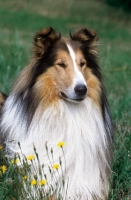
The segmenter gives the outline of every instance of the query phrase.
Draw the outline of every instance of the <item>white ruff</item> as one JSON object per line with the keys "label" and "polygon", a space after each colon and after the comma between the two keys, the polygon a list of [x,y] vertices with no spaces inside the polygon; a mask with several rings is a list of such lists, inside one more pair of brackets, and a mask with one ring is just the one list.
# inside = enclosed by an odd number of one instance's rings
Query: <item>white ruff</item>
{"label": "white ruff", "polygon": [[[6,111],[5,116],[2,122],[3,128],[11,130],[7,141],[16,140],[21,142],[22,151],[25,155],[29,155],[34,154],[32,144],[34,143],[36,148],[39,155],[40,162],[48,166],[49,162],[45,148],[45,143],[47,140],[49,149],[52,147],[54,151],[54,161],[55,163],[59,162],[59,156],[63,157],[61,149],[55,145],[60,141],[63,141],[67,144],[64,148],[66,163],[66,168],[67,172],[66,174],[65,181],[68,181],[68,196],[71,200],[76,199],[87,200],[93,200],[92,194],[96,195],[96,198],[104,200],[108,192],[108,176],[106,172],[108,167],[108,163],[106,158],[106,154],[108,146],[107,136],[105,131],[102,117],[100,112],[94,104],[90,98],[86,98],[82,103],[76,104],[66,101],[60,99],[58,103],[55,108],[54,106],[47,108],[41,116],[39,116],[39,113],[36,113],[33,119],[26,138],[22,138],[23,132],[27,129],[21,124],[26,122],[20,122],[21,112],[19,110],[17,118],[14,112],[16,108],[12,108],[11,112]],[[10,149],[17,153],[17,148],[11,142],[7,142],[8,149]],[[5,108],[11,100],[10,99],[6,101]],[[16,118],[19,120],[15,124]],[[103,193],[104,190],[105,196]],[[16,103],[16,107],[18,106]]]}

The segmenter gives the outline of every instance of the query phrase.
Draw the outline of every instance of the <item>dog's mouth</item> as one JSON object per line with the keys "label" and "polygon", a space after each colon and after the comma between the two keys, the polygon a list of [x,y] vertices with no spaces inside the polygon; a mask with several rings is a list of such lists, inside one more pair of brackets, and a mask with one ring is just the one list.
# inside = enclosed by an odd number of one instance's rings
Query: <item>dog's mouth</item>
{"label": "dog's mouth", "polygon": [[68,97],[65,93],[61,92],[60,93],[61,97],[64,99],[74,102],[81,102],[81,101],[85,99],[83,98],[72,98]]}

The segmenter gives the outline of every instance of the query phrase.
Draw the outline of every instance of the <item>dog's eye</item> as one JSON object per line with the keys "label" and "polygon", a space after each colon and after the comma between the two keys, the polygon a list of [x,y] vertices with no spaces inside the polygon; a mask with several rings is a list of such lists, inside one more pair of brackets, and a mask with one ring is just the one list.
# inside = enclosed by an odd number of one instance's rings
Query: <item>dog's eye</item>
{"label": "dog's eye", "polygon": [[80,62],[80,67],[83,67],[86,63],[87,62],[84,61]]}
{"label": "dog's eye", "polygon": [[63,68],[67,68],[66,67],[65,63],[58,63],[59,66]]}

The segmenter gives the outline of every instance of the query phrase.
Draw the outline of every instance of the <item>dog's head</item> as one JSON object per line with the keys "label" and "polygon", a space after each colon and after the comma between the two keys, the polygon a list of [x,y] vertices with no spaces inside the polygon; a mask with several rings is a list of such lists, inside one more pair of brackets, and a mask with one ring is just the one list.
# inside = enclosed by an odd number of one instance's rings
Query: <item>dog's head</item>
{"label": "dog's head", "polygon": [[79,102],[83,100],[88,96],[93,99],[98,105],[100,100],[101,84],[101,76],[98,65],[96,60],[97,56],[97,42],[98,38],[95,32],[91,30],[84,28],[79,30],[74,33],[70,33],[69,39],[61,37],[60,33],[56,31],[52,27],[41,30],[37,33],[34,38],[34,42],[33,49],[34,55],[33,59],[29,65],[23,71],[18,79],[16,86],[14,90],[19,92],[21,95],[23,91],[25,98],[30,90],[36,91],[35,93],[38,98],[46,102],[52,102],[60,98],[70,101],[75,102]]}

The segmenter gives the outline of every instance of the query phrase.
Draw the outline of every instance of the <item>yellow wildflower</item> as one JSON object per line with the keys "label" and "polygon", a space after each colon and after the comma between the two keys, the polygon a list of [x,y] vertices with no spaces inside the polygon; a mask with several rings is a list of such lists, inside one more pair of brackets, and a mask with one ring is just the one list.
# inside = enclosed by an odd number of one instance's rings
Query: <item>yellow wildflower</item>
{"label": "yellow wildflower", "polygon": [[23,180],[25,180],[29,177],[26,175],[24,177],[23,175]]}
{"label": "yellow wildflower", "polygon": [[17,164],[19,161],[18,157],[17,159],[12,159],[11,162],[13,164]]}
{"label": "yellow wildflower", "polygon": [[55,170],[59,168],[60,166],[61,165],[57,163],[55,164],[51,167]]}
{"label": "yellow wildflower", "polygon": [[0,150],[3,148],[0,144]]}
{"label": "yellow wildflower", "polygon": [[33,186],[37,184],[37,183],[36,179],[32,179],[34,180],[31,180],[31,185]]}
{"label": "yellow wildflower", "polygon": [[1,165],[1,169],[2,173],[5,173],[7,170],[7,168],[4,164],[2,167]]}
{"label": "yellow wildflower", "polygon": [[33,155],[29,155],[28,157],[27,155],[27,160],[33,161],[31,160],[35,159],[35,156]]}
{"label": "yellow wildflower", "polygon": [[48,183],[47,182],[45,179],[41,179],[43,180],[39,181],[39,185],[42,186]]}
{"label": "yellow wildflower", "polygon": [[58,142],[57,146],[63,148],[61,147],[65,146],[65,142],[63,141],[59,141],[61,142]]}

